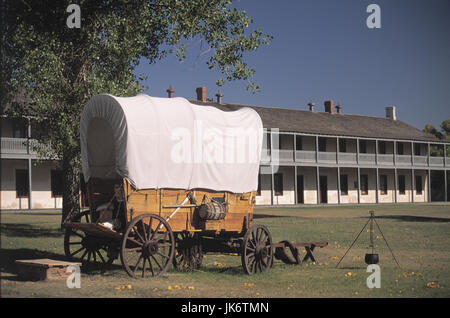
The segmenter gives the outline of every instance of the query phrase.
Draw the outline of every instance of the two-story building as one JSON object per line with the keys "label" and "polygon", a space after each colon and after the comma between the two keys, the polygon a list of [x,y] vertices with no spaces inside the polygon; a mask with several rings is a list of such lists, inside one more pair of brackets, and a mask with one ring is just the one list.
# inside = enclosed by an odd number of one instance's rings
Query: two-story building
{"label": "two-story building", "polygon": [[[265,128],[256,203],[260,205],[333,204],[385,203],[448,201],[450,189],[450,143],[443,142],[397,119],[395,106],[386,107],[386,117],[376,117],[344,114],[342,105],[334,105],[333,101],[326,101],[322,110],[311,102],[308,109],[301,110],[273,107],[265,107],[222,103],[220,93],[216,103],[206,99],[206,88],[197,88],[197,100],[190,101],[199,105],[213,106],[227,111],[249,106],[258,112]],[[33,146],[38,142],[33,139],[33,119],[13,120],[2,116],[1,139],[1,209],[29,209],[62,208],[62,193],[61,172],[56,161],[39,157]],[[168,89],[169,97],[173,96],[173,89]]]}

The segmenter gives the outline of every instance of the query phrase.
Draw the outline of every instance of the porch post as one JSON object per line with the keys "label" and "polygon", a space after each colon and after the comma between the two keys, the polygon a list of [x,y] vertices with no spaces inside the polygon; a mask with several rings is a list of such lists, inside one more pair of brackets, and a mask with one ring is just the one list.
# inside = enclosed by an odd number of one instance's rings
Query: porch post
{"label": "porch post", "polygon": [[337,166],[337,180],[338,196],[338,204],[342,203],[341,202],[341,196],[340,179],[340,168],[341,167]]}
{"label": "porch post", "polygon": [[[358,200],[358,204],[360,204],[360,167],[358,167],[357,170],[357,190]],[[359,144],[359,141],[358,142]]]}
{"label": "porch post", "polygon": [[379,201],[379,170],[377,166],[376,171],[376,202],[378,205]]}
{"label": "porch post", "polygon": [[320,178],[319,171],[319,167],[317,164],[316,169],[316,180],[317,196],[317,204],[320,204],[321,203],[320,198]]}
{"label": "porch post", "polygon": [[297,204],[298,204],[298,192],[297,175],[297,167],[298,166],[294,165],[294,203]]}
{"label": "porch post", "polygon": [[397,190],[398,186],[397,183],[398,181],[397,170],[398,169],[394,168],[394,202],[397,203]]}
{"label": "porch post", "polygon": [[428,169],[428,202],[431,202],[431,171],[432,170]]}
{"label": "porch post", "polygon": [[448,192],[447,185],[447,171],[448,170],[444,169],[444,192],[445,202],[448,202],[448,197],[447,190]]}
{"label": "porch post", "polygon": [[28,209],[31,210],[32,208],[32,172],[31,151],[31,126],[30,119],[28,116],[27,121],[27,145],[28,165],[28,185],[29,187],[28,192],[29,190],[28,199]]}

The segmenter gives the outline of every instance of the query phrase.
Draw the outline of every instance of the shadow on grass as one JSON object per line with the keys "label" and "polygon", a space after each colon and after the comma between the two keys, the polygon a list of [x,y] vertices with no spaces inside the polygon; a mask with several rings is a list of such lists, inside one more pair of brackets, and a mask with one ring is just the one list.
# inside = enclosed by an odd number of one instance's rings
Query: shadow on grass
{"label": "shadow on grass", "polygon": [[399,221],[412,222],[438,222],[443,223],[450,222],[450,218],[427,217],[420,216],[402,215],[401,215],[386,215],[382,216],[377,216],[374,218],[379,219],[391,219]]}
{"label": "shadow on grass", "polygon": [[[14,261],[18,260],[45,259],[50,259],[60,261],[70,261],[65,255],[46,251],[42,251],[35,249],[30,249],[24,248],[22,249],[0,249],[0,272],[4,273],[17,274],[17,265]],[[113,264],[103,268],[96,264],[90,264],[88,268],[81,268],[82,272],[95,275],[96,274],[102,274],[106,273],[110,270],[115,270],[123,268],[119,265]],[[3,275],[2,279],[9,280],[19,281],[21,280],[18,276],[8,277],[4,277]]]}
{"label": "shadow on grass", "polygon": [[253,216],[254,219],[267,218],[290,218],[303,218],[301,217],[296,216],[282,215],[276,215],[264,214],[260,214],[254,213]]}
{"label": "shadow on grass", "polygon": [[57,228],[43,228],[27,224],[15,223],[10,223],[6,224],[1,224],[0,228],[0,232],[4,235],[11,237],[51,237],[55,238],[64,236],[64,232]]}

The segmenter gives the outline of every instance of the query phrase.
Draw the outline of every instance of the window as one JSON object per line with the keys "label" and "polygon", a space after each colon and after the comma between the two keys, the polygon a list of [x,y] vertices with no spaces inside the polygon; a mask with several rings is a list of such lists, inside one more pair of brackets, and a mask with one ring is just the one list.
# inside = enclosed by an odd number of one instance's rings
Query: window
{"label": "window", "polygon": [[326,152],[326,139],[324,138],[319,138],[319,142],[318,147],[319,147],[319,151],[324,152]]}
{"label": "window", "polygon": [[397,145],[397,154],[399,155],[403,155],[404,153],[404,147],[403,143],[398,142]]}
{"label": "window", "polygon": [[383,195],[387,195],[388,188],[387,185],[387,176],[385,175],[380,175],[380,194]]}
{"label": "window", "polygon": [[368,175],[361,175],[361,194],[363,195],[367,195],[368,193]]}
{"label": "window", "polygon": [[359,152],[362,153],[367,153],[367,141],[365,140],[360,140],[359,143],[359,149],[360,147]]}
{"label": "window", "polygon": [[348,176],[346,175],[342,175],[341,173],[340,178],[340,185],[341,195],[348,195]]}
{"label": "window", "polygon": [[422,177],[423,176],[415,176],[415,182],[416,194],[418,195],[422,195],[423,190]]}
{"label": "window", "polygon": [[276,173],[274,176],[274,187],[275,195],[278,196],[282,196],[283,194],[283,175],[280,173]]}
{"label": "window", "polygon": [[300,136],[296,136],[296,150],[303,150],[303,148],[302,137]]}
{"label": "window", "polygon": [[379,154],[386,154],[386,142],[384,141],[380,141],[379,144]]}
{"label": "window", "polygon": [[26,138],[27,136],[27,126],[23,120],[14,120],[13,123],[13,137],[16,138]]}
{"label": "window", "polygon": [[399,194],[405,194],[405,176],[403,175],[399,175],[398,178]]}
{"label": "window", "polygon": [[343,153],[347,152],[346,147],[346,139],[339,139],[339,152],[345,152]]}
{"label": "window", "polygon": [[60,170],[52,170],[51,173],[51,189],[52,197],[61,197],[63,193],[63,178],[62,171]]}
{"label": "window", "polygon": [[420,144],[414,144],[414,153],[416,156],[420,156],[421,154],[421,149]]}
{"label": "window", "polygon": [[28,197],[29,193],[28,174],[28,170],[21,169],[17,169],[16,172],[16,194],[17,198]]}

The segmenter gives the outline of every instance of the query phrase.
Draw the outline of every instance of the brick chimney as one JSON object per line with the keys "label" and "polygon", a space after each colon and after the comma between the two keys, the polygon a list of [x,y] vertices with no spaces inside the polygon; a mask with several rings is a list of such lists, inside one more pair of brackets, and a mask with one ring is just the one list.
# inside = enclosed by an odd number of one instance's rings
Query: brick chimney
{"label": "brick chimney", "polygon": [[200,101],[205,102],[207,101],[206,92],[206,87],[198,87],[196,90],[197,96],[197,100]]}
{"label": "brick chimney", "polygon": [[334,112],[334,103],[331,99],[330,101],[325,101],[324,104],[325,108],[325,112],[327,112],[331,114]]}
{"label": "brick chimney", "polygon": [[166,91],[168,94],[168,98],[173,98],[173,95],[175,91],[172,87],[171,84],[168,89]]}
{"label": "brick chimney", "polygon": [[219,91],[216,95],[217,99],[217,103],[220,104],[222,104],[222,98],[224,95]]}
{"label": "brick chimney", "polygon": [[338,114],[342,114],[342,106],[343,105],[339,104],[337,105],[336,106],[336,113]]}
{"label": "brick chimney", "polygon": [[394,106],[389,106],[385,108],[386,110],[386,118],[390,119],[395,120],[397,119],[396,112],[396,107]]}

